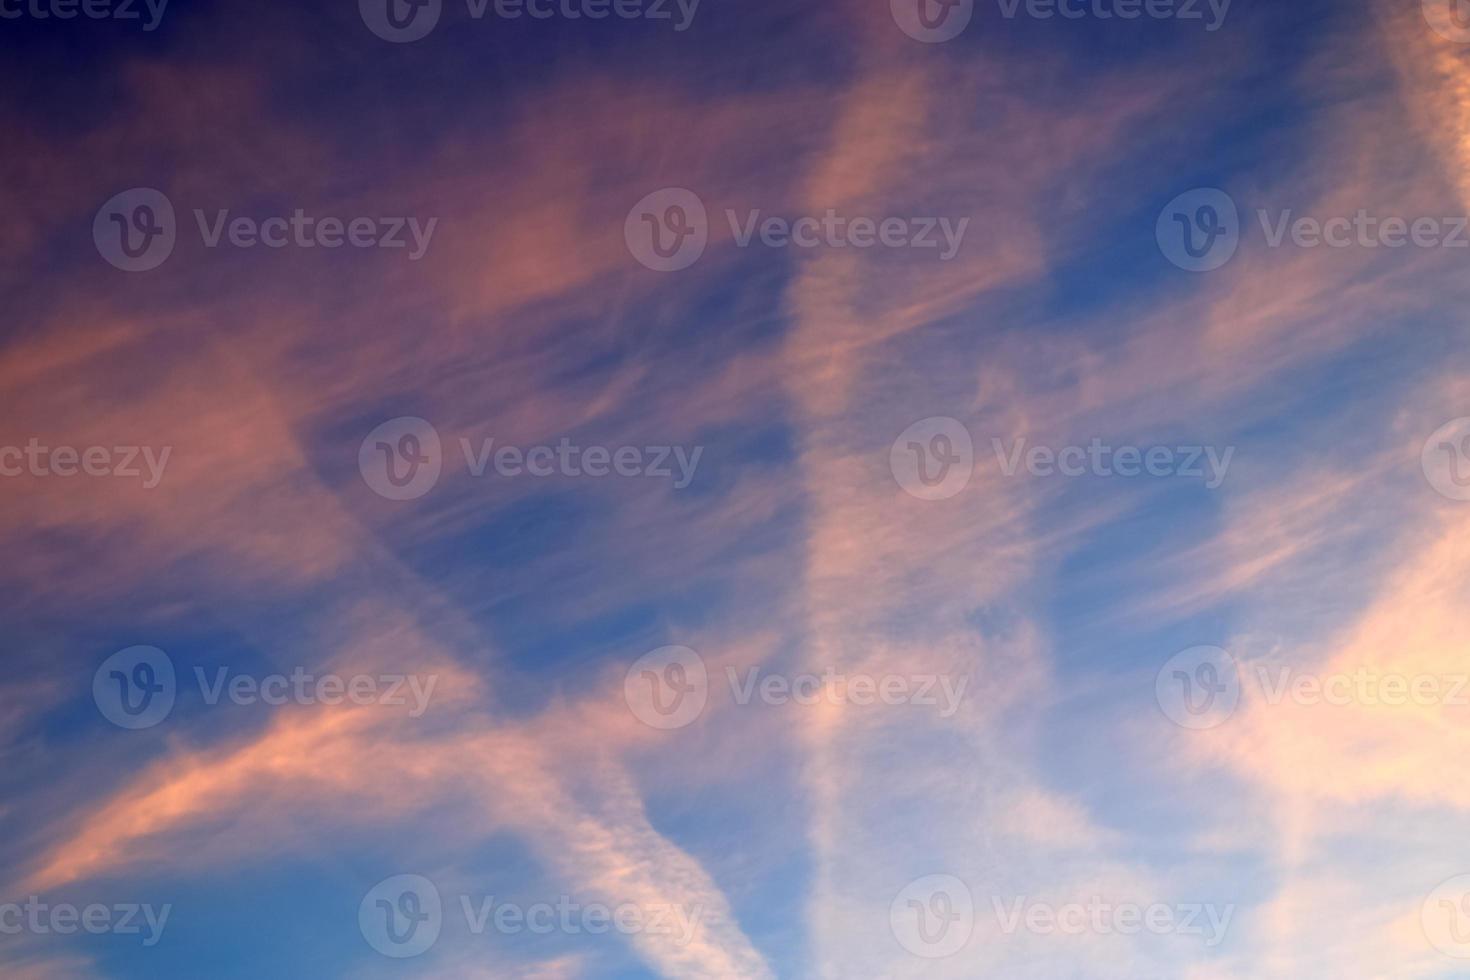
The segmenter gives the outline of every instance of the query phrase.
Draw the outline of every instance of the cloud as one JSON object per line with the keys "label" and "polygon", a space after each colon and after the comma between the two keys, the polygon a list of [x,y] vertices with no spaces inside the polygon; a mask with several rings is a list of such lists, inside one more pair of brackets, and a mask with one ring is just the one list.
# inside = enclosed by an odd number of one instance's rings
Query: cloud
{"label": "cloud", "polygon": [[[631,781],[615,761],[615,747],[637,729],[629,716],[568,709],[519,725],[494,724],[477,709],[473,682],[450,663],[422,662],[416,669],[440,676],[440,689],[451,693],[450,713],[425,716],[453,724],[439,734],[426,734],[400,711],[377,706],[295,708],[280,712],[262,733],[209,749],[178,748],[153,764],[113,798],[92,804],[20,886],[36,890],[54,889],[72,882],[147,868],[198,873],[209,866],[268,856],[351,826],[359,832],[400,824],[445,808],[457,814],[459,845],[508,831],[527,840],[574,894],[610,904],[674,905],[702,910],[702,926],[686,944],[678,937],[641,931],[630,939],[642,959],[667,976],[769,977],[769,968],[740,931],[731,907],[701,864],[653,829]],[[362,778],[367,773],[391,774],[391,778]]]}

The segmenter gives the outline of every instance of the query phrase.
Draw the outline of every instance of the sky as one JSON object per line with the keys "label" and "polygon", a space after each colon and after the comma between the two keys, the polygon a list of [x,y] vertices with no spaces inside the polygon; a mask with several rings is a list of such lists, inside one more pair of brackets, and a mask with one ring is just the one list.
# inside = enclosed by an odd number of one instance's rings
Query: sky
{"label": "sky", "polygon": [[370,0],[248,5],[211,0],[0,0],[0,617],[0,976],[53,978],[1007,978],[1454,978],[1470,976],[1470,243],[1470,9],[1460,0],[833,0]]}

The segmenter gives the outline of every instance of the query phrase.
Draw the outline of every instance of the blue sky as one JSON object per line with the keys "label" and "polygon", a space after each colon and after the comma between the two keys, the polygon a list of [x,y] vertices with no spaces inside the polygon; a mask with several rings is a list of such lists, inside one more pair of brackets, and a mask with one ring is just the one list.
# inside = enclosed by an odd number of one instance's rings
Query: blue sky
{"label": "blue sky", "polygon": [[213,1],[57,19],[50,0],[0,0],[1,173],[0,482],[7,662],[0,689],[0,972],[9,977],[799,978],[1460,977],[1470,953],[1469,754],[1470,376],[1464,322],[1470,34],[1449,2],[1065,4],[1072,17],[992,0],[657,4],[560,4],[517,19],[452,0],[250,8]]}

